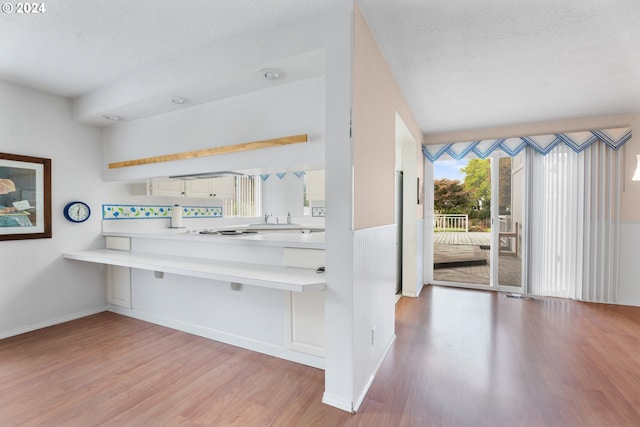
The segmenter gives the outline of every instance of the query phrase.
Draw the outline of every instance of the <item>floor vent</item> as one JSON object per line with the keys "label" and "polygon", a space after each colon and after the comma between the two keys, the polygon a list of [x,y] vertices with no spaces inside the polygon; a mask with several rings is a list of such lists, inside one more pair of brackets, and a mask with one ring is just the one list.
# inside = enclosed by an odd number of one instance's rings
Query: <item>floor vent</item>
{"label": "floor vent", "polygon": [[533,297],[520,294],[505,294],[505,297],[510,298],[522,299],[527,300],[535,300]]}

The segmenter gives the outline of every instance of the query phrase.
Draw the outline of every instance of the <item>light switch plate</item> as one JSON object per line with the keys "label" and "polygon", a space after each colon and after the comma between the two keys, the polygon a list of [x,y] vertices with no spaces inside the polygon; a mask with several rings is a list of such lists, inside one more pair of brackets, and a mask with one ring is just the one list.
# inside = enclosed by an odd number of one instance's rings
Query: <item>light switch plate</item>
{"label": "light switch plate", "polygon": [[325,217],[325,207],[312,207],[312,217]]}

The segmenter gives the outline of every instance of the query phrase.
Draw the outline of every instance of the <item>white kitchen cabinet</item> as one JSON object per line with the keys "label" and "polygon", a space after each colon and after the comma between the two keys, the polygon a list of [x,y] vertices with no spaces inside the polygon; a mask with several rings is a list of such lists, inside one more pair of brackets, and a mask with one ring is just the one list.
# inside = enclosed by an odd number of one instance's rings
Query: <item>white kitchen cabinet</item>
{"label": "white kitchen cabinet", "polygon": [[233,177],[221,177],[219,178],[214,178],[210,179],[211,183],[211,192],[215,198],[222,198],[227,199],[232,198],[233,194],[234,186],[234,182]]}
{"label": "white kitchen cabinet", "polygon": [[[131,268],[112,265],[107,265],[107,276],[106,280],[107,286],[107,301],[109,304],[127,308],[132,308],[131,288]],[[106,238],[106,248],[128,252],[131,247],[130,238],[126,237],[113,237],[111,236]]]}
{"label": "white kitchen cabinet", "polygon": [[230,199],[233,194],[233,177],[221,177],[219,178],[200,179],[188,180],[166,179],[160,179],[152,180],[149,194],[156,196],[204,198]]}
{"label": "white kitchen cabinet", "polygon": [[186,197],[227,199],[232,198],[233,192],[233,177],[219,177],[221,178],[198,179],[185,181],[185,193]]}
{"label": "white kitchen cabinet", "polygon": [[182,197],[185,195],[185,188],[184,181],[180,180],[162,179],[153,179],[151,182],[149,194],[155,196]]}
{"label": "white kitchen cabinet", "polygon": [[[324,356],[325,340],[324,322],[325,316],[325,292],[294,293],[289,291],[288,300],[288,306],[286,315],[287,323],[287,347],[293,350],[318,356]],[[284,264],[288,267],[306,268],[315,269],[325,266],[325,250],[294,248],[284,248]]]}
{"label": "white kitchen cabinet", "polygon": [[194,180],[190,180],[184,181],[185,189],[185,196],[188,197],[203,198],[207,198],[212,197],[211,184],[209,179],[196,179]]}
{"label": "white kitchen cabinet", "polygon": [[132,308],[131,289],[131,268],[109,265],[107,267],[107,301],[109,304],[127,308]]}
{"label": "white kitchen cabinet", "polygon": [[308,201],[325,200],[325,170],[315,170],[311,171],[306,171],[306,197]]}

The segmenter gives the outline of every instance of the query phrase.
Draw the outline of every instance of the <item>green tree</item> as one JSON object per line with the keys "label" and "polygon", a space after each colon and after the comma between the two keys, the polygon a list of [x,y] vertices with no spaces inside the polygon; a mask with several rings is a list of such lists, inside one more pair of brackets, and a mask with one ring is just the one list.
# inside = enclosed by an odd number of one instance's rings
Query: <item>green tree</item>
{"label": "green tree", "polygon": [[472,218],[478,218],[483,219],[491,217],[491,161],[488,159],[471,159],[464,168],[461,169],[465,175],[464,180],[464,187],[471,195],[471,203],[473,207],[473,211],[469,213]]}
{"label": "green tree", "polygon": [[489,159],[470,159],[466,167],[462,168],[461,171],[465,174],[464,183],[464,187],[470,194],[472,198],[472,204],[479,209],[489,208],[491,196],[491,167]]}
{"label": "green tree", "polygon": [[499,159],[499,212],[502,216],[510,213],[511,205],[511,184],[512,178],[511,174],[512,168],[512,157],[503,157]]}
{"label": "green tree", "polygon": [[443,214],[468,213],[472,205],[471,194],[465,189],[463,184],[458,180],[452,180],[444,178],[434,180],[434,209]]}

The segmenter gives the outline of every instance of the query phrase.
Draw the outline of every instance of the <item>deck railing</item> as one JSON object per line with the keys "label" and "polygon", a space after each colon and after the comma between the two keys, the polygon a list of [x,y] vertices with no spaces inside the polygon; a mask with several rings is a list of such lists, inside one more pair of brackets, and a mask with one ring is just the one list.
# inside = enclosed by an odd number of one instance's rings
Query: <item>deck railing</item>
{"label": "deck railing", "polygon": [[467,214],[434,214],[434,231],[439,232],[445,231],[456,232],[469,232],[469,222]]}

